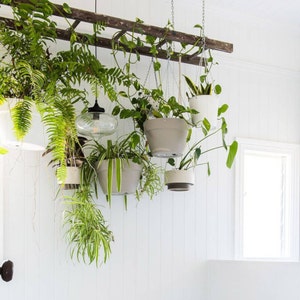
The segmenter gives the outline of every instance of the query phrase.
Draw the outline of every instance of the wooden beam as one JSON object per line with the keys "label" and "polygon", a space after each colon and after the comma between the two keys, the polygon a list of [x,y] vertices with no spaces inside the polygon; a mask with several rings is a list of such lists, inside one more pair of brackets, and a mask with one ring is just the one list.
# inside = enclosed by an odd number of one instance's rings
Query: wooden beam
{"label": "wooden beam", "polygon": [[[166,28],[159,27],[131,21],[106,15],[100,14],[75,8],[71,8],[71,13],[69,14],[64,11],[62,5],[52,3],[54,8],[53,15],[69,18],[83,22],[91,23],[95,23],[99,22],[104,24],[105,26],[125,31],[132,31],[133,29],[137,32],[147,35],[151,35],[159,38],[163,38],[172,41],[182,43],[189,45],[195,45],[200,46],[202,45],[202,41],[200,36],[185,33],[177,31],[170,30],[166,30]],[[209,49],[231,53],[233,52],[233,45],[230,43],[216,40],[208,38],[205,39],[206,44],[206,48]],[[30,3],[30,0],[14,0],[13,3]],[[1,0],[0,3],[3,3],[3,0]]]}
{"label": "wooden beam", "polygon": [[[135,22],[122,19],[79,9],[71,8],[71,13],[69,14],[65,12],[62,5],[57,4],[53,4],[53,15],[75,20],[69,29],[57,29],[57,35],[58,39],[66,40],[70,40],[70,29],[75,29],[80,22],[91,23],[93,24],[100,23],[107,27],[120,30],[117,34],[109,39],[107,38],[97,37],[95,42],[88,40],[84,34],[76,32],[79,39],[80,40],[95,46],[112,49],[112,43],[118,41],[118,39],[128,31],[137,33],[143,35],[149,35],[161,39],[157,46],[158,52],[157,57],[161,59],[168,59],[174,61],[178,61],[180,55],[183,63],[198,65],[201,63],[203,65],[205,61],[202,62],[197,51],[192,54],[182,55],[175,51],[171,58],[167,51],[159,48],[167,42],[172,42],[182,43],[191,46],[201,47],[203,44],[203,39],[199,36],[188,34],[181,32],[155,26],[147,25],[140,22]],[[205,39],[205,43],[206,49],[216,50],[231,53],[233,50],[233,45],[229,43],[206,38]],[[150,47],[144,46],[133,50],[144,56],[153,56],[150,52]],[[6,18],[0,16],[0,20],[5,21],[7,26],[13,29],[15,29],[13,20]],[[12,5],[19,3],[30,3],[30,0],[13,0]],[[129,52],[131,50],[119,43],[125,51]],[[4,0],[0,0],[0,4],[3,4]]]}

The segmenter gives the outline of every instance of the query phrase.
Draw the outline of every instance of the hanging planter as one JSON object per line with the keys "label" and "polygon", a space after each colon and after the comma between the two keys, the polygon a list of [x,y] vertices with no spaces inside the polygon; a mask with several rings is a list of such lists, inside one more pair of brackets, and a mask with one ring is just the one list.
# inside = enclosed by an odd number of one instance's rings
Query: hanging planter
{"label": "hanging planter", "polygon": [[66,178],[63,182],[59,180],[58,179],[58,183],[62,185],[63,189],[68,190],[72,189],[76,189],[78,188],[80,184],[81,168],[79,167],[66,167]]}
{"label": "hanging planter", "polygon": [[[121,159],[119,160],[120,164],[118,167],[117,159],[111,159],[112,169],[112,173],[109,168],[110,160],[103,160],[97,169],[97,173],[100,185],[104,194],[108,195],[109,185],[111,185],[111,194],[117,195],[134,194],[136,191],[141,177],[142,169],[142,165],[135,163],[131,160]],[[120,170],[117,169],[121,166]],[[111,180],[108,179],[111,178]]]}
{"label": "hanging planter", "polygon": [[20,98],[5,98],[6,101],[0,107],[0,144],[7,148],[24,150],[33,151],[44,151],[48,142],[46,136],[46,132],[45,127],[42,122],[41,117],[33,105],[30,112],[31,125],[25,135],[19,127],[15,125],[13,121],[17,114],[24,111],[26,107],[25,100]]}
{"label": "hanging planter", "polygon": [[195,110],[199,113],[193,114],[192,115],[192,121],[195,126],[199,126],[204,120],[205,119],[207,119],[210,124],[211,129],[215,129],[217,127],[218,107],[218,100],[216,96],[214,95],[199,95],[193,97],[189,99],[189,104],[190,108]]}
{"label": "hanging planter", "polygon": [[174,169],[174,170],[165,171],[165,184],[168,188],[168,190],[175,191],[186,191],[190,190],[191,186],[193,186],[195,182],[195,176],[194,171],[193,169],[183,170]]}
{"label": "hanging planter", "polygon": [[186,145],[186,139],[188,132],[188,128],[186,123],[183,119],[177,118],[159,118],[155,119],[150,119],[144,122],[144,131],[147,138],[152,155],[158,157],[177,157],[182,155]]}

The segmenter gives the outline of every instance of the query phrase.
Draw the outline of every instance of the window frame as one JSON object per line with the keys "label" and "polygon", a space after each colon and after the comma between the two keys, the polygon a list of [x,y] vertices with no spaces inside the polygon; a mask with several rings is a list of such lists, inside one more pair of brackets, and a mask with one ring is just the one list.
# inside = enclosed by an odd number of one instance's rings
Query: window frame
{"label": "window frame", "polygon": [[[235,171],[235,222],[234,247],[235,251],[234,256],[236,260],[263,261],[299,261],[299,221],[300,217],[299,210],[299,181],[300,145],[296,144],[285,143],[262,140],[243,138],[237,138],[239,145],[239,149],[236,160]],[[290,192],[291,198],[291,212],[290,245],[290,257],[280,257],[276,258],[272,257],[243,257],[243,198],[244,190],[243,192],[244,156],[246,151],[252,151],[267,152],[275,154],[281,154],[289,156],[291,160],[291,188]]]}

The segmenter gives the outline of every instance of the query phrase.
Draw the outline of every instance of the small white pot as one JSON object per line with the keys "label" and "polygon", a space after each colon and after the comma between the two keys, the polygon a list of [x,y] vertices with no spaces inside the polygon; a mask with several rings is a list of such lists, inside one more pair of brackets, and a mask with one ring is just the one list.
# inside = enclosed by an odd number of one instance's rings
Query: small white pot
{"label": "small white pot", "polygon": [[[78,167],[67,167],[67,176],[64,183],[63,189],[67,190],[70,189],[77,189],[80,184],[81,169]],[[62,184],[61,180],[57,182],[60,184]]]}
{"label": "small white pot", "polygon": [[190,187],[194,185],[195,181],[195,176],[194,171],[193,169],[190,169],[186,170],[173,170],[165,171],[165,185],[167,185],[168,189],[168,190],[175,191],[187,191],[191,188]]}
{"label": "small white pot", "polygon": [[197,126],[206,118],[209,122],[211,126],[211,129],[215,129],[217,127],[218,101],[217,97],[214,95],[202,95],[198,96],[195,96],[189,99],[189,105],[191,109],[194,109],[199,112],[196,114],[192,114],[192,122]]}
{"label": "small white pot", "polygon": [[151,119],[144,122],[144,128],[145,134],[147,138],[152,155],[158,157],[176,157],[182,155],[186,145],[186,140],[188,129],[186,122],[182,119],[178,118],[159,118],[155,119]]}
{"label": "small white pot", "polygon": [[[142,169],[142,165],[135,163],[130,160],[125,160],[125,158],[122,162],[122,174],[121,189],[119,193],[117,189],[116,176],[115,166],[115,162],[113,159],[113,169],[112,190],[112,194],[120,195],[125,194],[134,194],[137,188],[141,175]],[[107,194],[108,164],[108,160],[103,160],[97,169],[97,173],[100,185],[104,194]]]}

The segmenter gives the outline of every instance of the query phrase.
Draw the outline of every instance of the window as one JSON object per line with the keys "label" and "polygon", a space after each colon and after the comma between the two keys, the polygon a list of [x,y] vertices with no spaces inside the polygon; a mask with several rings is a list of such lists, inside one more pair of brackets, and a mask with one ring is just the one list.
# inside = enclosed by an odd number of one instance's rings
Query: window
{"label": "window", "polygon": [[236,248],[236,259],[279,260],[287,260],[291,261],[298,260],[299,240],[299,146],[295,145],[244,139],[238,139],[239,143],[239,152],[237,160],[236,185]]}

